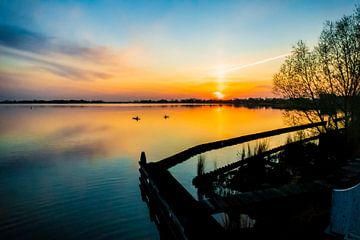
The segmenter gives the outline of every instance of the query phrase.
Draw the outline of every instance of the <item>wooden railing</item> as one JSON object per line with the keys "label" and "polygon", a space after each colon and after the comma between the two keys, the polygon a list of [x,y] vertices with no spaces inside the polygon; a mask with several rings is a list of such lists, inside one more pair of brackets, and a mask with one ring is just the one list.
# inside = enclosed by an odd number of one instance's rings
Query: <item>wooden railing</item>
{"label": "wooden railing", "polygon": [[198,154],[213,150],[235,145],[251,141],[273,136],[307,129],[312,128],[318,127],[322,127],[326,126],[327,121],[320,122],[308,124],[277,129],[243,136],[213,142],[202,144],[192,147],[188,149],[166,158],[160,161],[155,163],[159,168],[167,169],[185,161],[190,158]]}
{"label": "wooden railing", "polygon": [[[248,157],[248,158],[231,163],[222,167],[206,173],[205,174],[196,176],[193,180],[193,184],[196,186],[200,183],[214,178],[215,177],[230,171],[236,168],[241,167],[247,164],[251,161],[257,158],[264,158],[281,151],[292,145],[301,144],[312,141],[317,139],[321,136],[319,135],[315,135],[317,136],[314,136],[290,143],[277,147],[256,155]],[[270,162],[265,163],[270,165]]]}

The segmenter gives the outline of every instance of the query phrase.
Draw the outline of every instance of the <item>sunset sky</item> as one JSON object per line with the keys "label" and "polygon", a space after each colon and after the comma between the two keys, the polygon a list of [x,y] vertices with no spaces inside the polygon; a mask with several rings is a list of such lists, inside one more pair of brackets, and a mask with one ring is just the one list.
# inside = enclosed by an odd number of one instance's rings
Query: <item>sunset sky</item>
{"label": "sunset sky", "polygon": [[140,99],[223,98],[272,97],[272,77],[294,44],[301,39],[311,46],[316,43],[325,20],[336,20],[347,14],[351,14],[359,1],[345,0],[336,0],[240,1],[71,1],[28,1],[0,0],[0,100],[41,99],[98,99],[115,101]]}

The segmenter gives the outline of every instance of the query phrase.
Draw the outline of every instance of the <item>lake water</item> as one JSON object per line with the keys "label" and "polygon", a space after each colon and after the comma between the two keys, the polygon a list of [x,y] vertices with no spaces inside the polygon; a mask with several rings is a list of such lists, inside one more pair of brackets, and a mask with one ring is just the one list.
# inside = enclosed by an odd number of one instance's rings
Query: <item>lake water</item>
{"label": "lake water", "polygon": [[[163,105],[100,105],[0,105],[0,239],[158,239],[158,233],[155,225],[150,221],[147,206],[140,199],[138,164],[141,151],[145,151],[148,161],[156,161],[197,144],[273,129],[285,126],[281,110],[267,109],[251,109],[229,106],[205,106],[197,105],[185,106],[173,104]],[[216,161],[217,167],[236,159],[236,152],[240,148],[233,147],[206,155],[209,170]],[[191,186],[191,176],[197,171],[192,160],[172,169],[173,174],[185,185]],[[141,117],[139,121],[132,120],[135,115]],[[170,116],[165,120],[164,115]]]}

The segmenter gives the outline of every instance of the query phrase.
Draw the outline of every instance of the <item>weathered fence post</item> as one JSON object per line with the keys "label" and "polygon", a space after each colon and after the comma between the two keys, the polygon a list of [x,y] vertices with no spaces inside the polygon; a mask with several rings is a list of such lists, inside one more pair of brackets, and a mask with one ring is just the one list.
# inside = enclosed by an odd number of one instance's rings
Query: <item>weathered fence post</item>
{"label": "weathered fence post", "polygon": [[140,161],[140,165],[146,165],[147,162],[145,152],[141,152]]}

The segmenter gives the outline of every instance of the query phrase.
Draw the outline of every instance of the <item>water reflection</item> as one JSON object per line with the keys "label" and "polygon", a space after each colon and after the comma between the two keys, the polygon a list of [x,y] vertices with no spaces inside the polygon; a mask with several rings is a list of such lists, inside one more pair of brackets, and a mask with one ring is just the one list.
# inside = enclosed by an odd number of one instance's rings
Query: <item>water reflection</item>
{"label": "water reflection", "polygon": [[[120,155],[125,155],[131,158],[137,159],[141,151],[146,151],[148,157],[151,161],[155,161],[191,146],[202,143],[280,127],[283,126],[281,111],[275,110],[236,108],[228,106],[198,106],[190,108],[173,105],[167,106],[120,105],[100,106],[95,105],[94,107],[44,107],[34,106],[32,110],[28,107],[0,107],[0,115],[1,146],[5,152],[13,145],[30,143],[32,148],[52,148],[65,151],[72,148],[77,144],[85,145],[90,147],[102,143],[98,148],[109,157]],[[141,121],[137,122],[132,120],[133,115],[141,117]],[[165,120],[163,115],[172,116]]]}
{"label": "water reflection", "polygon": [[[145,151],[149,161],[156,161],[189,147],[202,143],[282,127],[283,123],[280,110],[235,108],[230,106],[212,106],[192,105],[188,107],[176,105],[81,105],[68,106],[56,105],[10,105],[0,105],[0,239],[29,238],[77,239],[81,238],[90,239],[116,238],[120,239],[157,238],[158,233],[148,218],[148,210],[141,200],[138,185],[138,159],[141,151]],[[180,178],[196,171],[193,166],[186,168],[186,163]],[[227,153],[219,156],[219,164],[226,160]],[[139,116],[141,121],[133,121],[132,116]],[[213,167],[214,164],[205,163],[205,167]]]}

